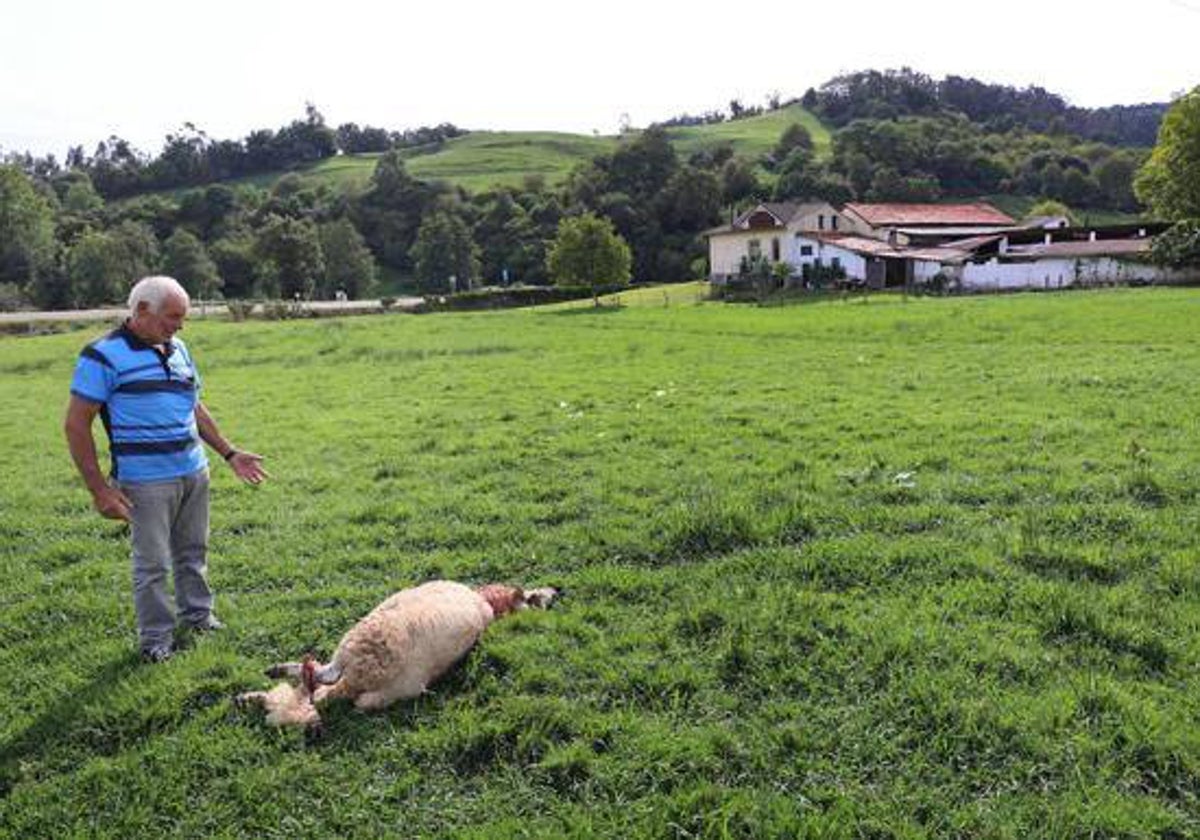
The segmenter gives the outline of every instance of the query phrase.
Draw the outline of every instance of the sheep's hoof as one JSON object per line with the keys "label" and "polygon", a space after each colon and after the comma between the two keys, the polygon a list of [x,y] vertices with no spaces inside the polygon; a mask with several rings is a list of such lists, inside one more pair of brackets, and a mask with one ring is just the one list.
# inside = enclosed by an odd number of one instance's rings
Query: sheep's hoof
{"label": "sheep's hoof", "polygon": [[233,701],[236,708],[243,709],[250,708],[258,703],[260,699],[261,693],[257,692],[247,692],[238,694],[234,696]]}

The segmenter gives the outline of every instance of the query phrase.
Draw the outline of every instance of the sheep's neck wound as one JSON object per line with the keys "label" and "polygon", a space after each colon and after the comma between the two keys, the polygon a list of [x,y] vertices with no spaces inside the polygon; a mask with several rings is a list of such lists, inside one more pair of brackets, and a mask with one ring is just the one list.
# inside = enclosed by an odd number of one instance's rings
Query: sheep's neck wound
{"label": "sheep's neck wound", "polygon": [[301,677],[303,685],[310,696],[315,693],[316,687],[315,665],[314,660],[310,657],[306,657],[302,663],[301,672]]}

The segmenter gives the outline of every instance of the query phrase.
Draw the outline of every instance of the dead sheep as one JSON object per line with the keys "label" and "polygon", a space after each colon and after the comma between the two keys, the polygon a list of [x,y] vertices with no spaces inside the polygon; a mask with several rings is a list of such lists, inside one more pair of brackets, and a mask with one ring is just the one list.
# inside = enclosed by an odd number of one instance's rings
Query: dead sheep
{"label": "dead sheep", "polygon": [[326,665],[311,659],[272,665],[266,672],[269,677],[288,679],[268,691],[247,692],[238,696],[238,704],[263,706],[268,724],[279,726],[301,726],[319,732],[320,718],[317,706],[330,699],[348,698],[362,711],[382,709],[399,700],[418,697],[470,651],[485,630],[496,618],[528,608],[546,608],[560,593],[554,588],[523,589],[495,583],[476,588],[452,581],[438,580],[396,592],[377,606],[343,636],[331,660]]}

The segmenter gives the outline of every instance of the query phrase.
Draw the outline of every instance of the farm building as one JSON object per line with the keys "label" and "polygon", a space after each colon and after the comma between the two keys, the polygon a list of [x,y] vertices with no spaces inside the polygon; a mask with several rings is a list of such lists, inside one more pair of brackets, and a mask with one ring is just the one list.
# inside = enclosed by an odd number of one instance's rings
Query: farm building
{"label": "farm building", "polygon": [[875,289],[935,283],[964,291],[1061,288],[1083,285],[1184,282],[1194,277],[1152,265],[1146,257],[1154,236],[1166,228],[1163,224],[1123,225],[1072,229],[1061,218],[1037,219],[1021,225],[989,205],[980,203],[954,205],[849,203],[839,210],[824,202],[801,204],[760,204],[726,226],[708,231],[712,282],[720,285],[734,279],[757,257],[789,266],[789,285],[807,284],[814,278],[834,276]]}
{"label": "farm building", "polygon": [[904,203],[869,204],[865,203],[849,203],[844,206],[843,211],[853,231],[871,238],[885,240],[896,245],[930,245],[981,234],[1002,232],[1017,225],[1012,218],[986,203],[952,204],[943,205]]}
{"label": "farm building", "polygon": [[708,231],[711,276],[714,281],[721,282],[738,275],[743,260],[762,256],[774,262],[781,262],[798,267],[809,254],[803,252],[797,241],[801,234],[810,231],[837,231],[846,225],[840,214],[832,205],[825,202],[804,203],[761,203],[734,219],[728,225]]}
{"label": "farm building", "polygon": [[1158,267],[1147,259],[1155,235],[1166,229],[1167,224],[1148,224],[1136,226],[1123,225],[1096,227],[1021,228],[1000,235],[950,243],[946,249],[969,252],[969,259],[944,265],[944,273],[955,287],[971,291],[1062,288],[1080,286],[1186,282],[1193,278],[1187,273]]}

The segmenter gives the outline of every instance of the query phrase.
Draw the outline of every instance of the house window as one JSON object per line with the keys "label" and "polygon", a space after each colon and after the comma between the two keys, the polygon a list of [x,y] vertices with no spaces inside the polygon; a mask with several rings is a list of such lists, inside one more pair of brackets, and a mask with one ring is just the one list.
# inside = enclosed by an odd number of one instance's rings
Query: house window
{"label": "house window", "polygon": [[752,259],[760,257],[762,252],[761,249],[761,243],[758,239],[749,240],[747,247],[748,249],[748,256]]}
{"label": "house window", "polygon": [[834,214],[830,219],[831,230],[838,230],[838,217]]}
{"label": "house window", "polygon": [[803,257],[812,256],[813,252],[813,246],[809,245],[801,245],[800,248],[800,255]]}
{"label": "house window", "polygon": [[780,240],[777,238],[772,238],[772,259],[775,263],[780,261]]}
{"label": "house window", "polygon": [[825,226],[825,216],[822,214],[818,214],[818,230],[824,230]]}
{"label": "house window", "polygon": [[831,267],[836,271],[841,268],[841,263],[839,257],[831,257]]}

